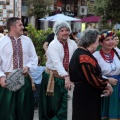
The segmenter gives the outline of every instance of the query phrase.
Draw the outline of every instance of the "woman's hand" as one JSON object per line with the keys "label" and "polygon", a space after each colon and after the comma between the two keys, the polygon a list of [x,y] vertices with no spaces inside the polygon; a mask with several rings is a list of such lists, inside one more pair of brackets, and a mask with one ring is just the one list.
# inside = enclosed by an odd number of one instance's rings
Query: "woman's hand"
{"label": "woman's hand", "polygon": [[104,91],[102,92],[106,92],[109,93],[105,96],[110,96],[112,94],[113,90],[113,89],[110,83],[108,83]]}
{"label": "woman's hand", "polygon": [[68,91],[69,90],[72,88],[70,87],[74,87],[74,83],[70,81],[69,75],[68,77],[65,77],[65,87]]}
{"label": "woman's hand", "polygon": [[118,83],[118,80],[114,78],[108,78],[110,84],[114,86]]}

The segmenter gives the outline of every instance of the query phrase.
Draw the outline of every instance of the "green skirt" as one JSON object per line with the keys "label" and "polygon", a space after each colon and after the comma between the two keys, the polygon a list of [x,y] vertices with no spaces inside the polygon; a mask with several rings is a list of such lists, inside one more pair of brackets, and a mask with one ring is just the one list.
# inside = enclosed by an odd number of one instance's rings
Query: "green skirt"
{"label": "green skirt", "polygon": [[120,90],[119,92],[120,86],[120,76],[118,75],[113,75],[115,76],[110,76],[118,80],[118,84],[114,86],[113,87],[113,92],[111,96],[107,97],[103,97],[101,103],[101,112],[102,120],[114,120],[112,119],[116,120],[120,119]]}
{"label": "green skirt", "polygon": [[33,93],[31,85],[31,82],[29,76],[27,77],[25,77],[25,84],[22,88],[15,92],[10,91],[6,88],[4,88],[0,86],[0,120],[33,120],[34,110],[34,100]]}
{"label": "green skirt", "polygon": [[65,88],[64,80],[59,78],[55,78],[54,96],[46,96],[46,92],[49,76],[50,75],[44,72],[43,75],[43,77],[40,90],[39,108],[39,120],[67,120],[67,103],[68,93],[66,89]]}

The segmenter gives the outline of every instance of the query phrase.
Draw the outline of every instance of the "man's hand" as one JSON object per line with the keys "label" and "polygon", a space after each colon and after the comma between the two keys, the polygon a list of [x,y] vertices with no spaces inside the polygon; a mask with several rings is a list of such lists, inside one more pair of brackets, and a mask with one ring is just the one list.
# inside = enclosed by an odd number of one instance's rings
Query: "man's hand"
{"label": "man's hand", "polygon": [[6,87],[6,82],[5,84],[6,78],[7,77],[3,76],[0,78],[0,84],[2,87]]}
{"label": "man's hand", "polygon": [[118,83],[118,80],[114,78],[108,78],[110,84],[114,86]]}
{"label": "man's hand", "polygon": [[69,77],[65,77],[65,87],[68,91],[69,90],[72,88],[70,87],[74,87],[74,83],[70,81]]}
{"label": "man's hand", "polygon": [[26,66],[24,67],[23,68],[23,73],[28,73],[29,69],[30,68]]}

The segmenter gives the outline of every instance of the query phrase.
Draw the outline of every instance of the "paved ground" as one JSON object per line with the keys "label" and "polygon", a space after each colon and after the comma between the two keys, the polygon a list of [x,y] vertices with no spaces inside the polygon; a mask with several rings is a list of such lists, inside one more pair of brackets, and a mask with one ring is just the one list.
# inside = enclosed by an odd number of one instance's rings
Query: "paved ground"
{"label": "paved ground", "polygon": [[[72,120],[72,96],[73,90],[69,91],[68,93],[70,96],[70,100],[68,102],[68,120]],[[39,120],[38,117],[38,110],[35,110],[34,115],[34,120]]]}
{"label": "paved ground", "polygon": [[68,92],[68,96],[69,94],[71,98],[68,102],[68,111],[67,120],[72,120],[72,102],[73,92],[73,88],[72,90]]}
{"label": "paved ground", "polygon": [[34,113],[34,120],[39,120],[38,117],[38,110],[35,110]]}

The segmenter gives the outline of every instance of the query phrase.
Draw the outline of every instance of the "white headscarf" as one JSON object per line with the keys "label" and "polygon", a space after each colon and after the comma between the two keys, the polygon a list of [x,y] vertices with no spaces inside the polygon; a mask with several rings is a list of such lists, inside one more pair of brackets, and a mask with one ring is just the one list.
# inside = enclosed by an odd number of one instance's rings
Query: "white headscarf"
{"label": "white headscarf", "polygon": [[69,29],[69,30],[71,34],[71,27],[70,26],[67,22],[63,21],[56,21],[53,27],[53,32],[54,30],[55,35],[58,35],[58,33],[61,29],[61,28],[65,27]]}

